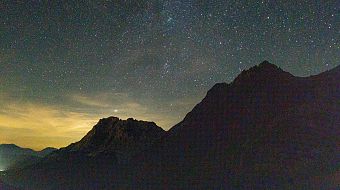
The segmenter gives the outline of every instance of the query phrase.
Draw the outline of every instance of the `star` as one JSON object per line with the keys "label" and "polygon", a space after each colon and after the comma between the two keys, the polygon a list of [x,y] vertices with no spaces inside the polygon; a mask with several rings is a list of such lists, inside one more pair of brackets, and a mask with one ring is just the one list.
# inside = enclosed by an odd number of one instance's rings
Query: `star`
{"label": "star", "polygon": [[[44,105],[54,109],[50,112],[64,115],[69,112],[96,118],[114,113],[127,117],[133,116],[142,119],[153,118],[156,123],[168,129],[180,121],[186,114],[188,110],[192,109],[215,83],[224,82],[231,83],[243,69],[251,67],[266,59],[296,76],[307,76],[328,70],[340,64],[339,49],[339,4],[335,1],[324,3],[302,0],[295,4],[279,1],[274,4],[267,1],[247,2],[240,1],[236,4],[230,1],[222,3],[218,1],[208,3],[192,1],[156,1],[147,0],[137,3],[113,3],[109,1],[84,4],[61,3],[47,4],[42,1],[25,1],[21,3],[14,1],[4,1],[1,6],[10,8],[2,10],[3,18],[0,39],[0,100],[4,94],[10,97],[19,97],[9,101],[0,101],[0,114],[10,112],[5,108],[14,105],[21,105],[17,110],[25,110],[24,106],[35,105]],[[25,135],[18,135],[16,139],[24,139]],[[122,111],[121,107],[128,107],[132,109]],[[0,139],[6,139],[1,132]],[[89,121],[78,119],[84,123]],[[26,126],[30,129],[35,126]]]}

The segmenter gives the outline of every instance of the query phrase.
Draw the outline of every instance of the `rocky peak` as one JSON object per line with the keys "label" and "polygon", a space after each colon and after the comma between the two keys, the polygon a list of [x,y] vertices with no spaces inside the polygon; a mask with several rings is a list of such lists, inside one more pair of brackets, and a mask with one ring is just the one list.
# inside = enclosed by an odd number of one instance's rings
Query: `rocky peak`
{"label": "rocky peak", "polygon": [[116,117],[110,116],[112,117],[104,118],[100,119],[96,125],[95,124],[94,128],[107,127],[115,125],[113,124],[119,121],[120,119],[117,117]]}
{"label": "rocky peak", "polygon": [[262,62],[258,65],[256,65],[250,68],[249,70],[251,71],[264,72],[264,71],[269,72],[286,72],[281,69],[281,68],[276,65],[271,63],[266,60]]}
{"label": "rocky peak", "polygon": [[[287,72],[283,71],[282,69],[275,65],[270,63],[266,60],[264,61],[258,65],[256,65],[247,70],[243,70],[237,77],[233,83],[249,82],[249,80],[252,81],[267,80],[274,79],[278,77],[286,77],[293,76]],[[217,83],[207,92],[208,96],[211,95],[215,96],[218,95],[223,95],[231,85],[226,83]]]}
{"label": "rocky peak", "polygon": [[126,120],[122,120],[116,117],[109,117],[107,118],[100,119],[98,123],[94,126],[92,130],[87,133],[80,141],[69,146],[65,148],[68,152],[79,152],[84,153],[90,156],[97,156],[103,154],[120,155],[120,157],[128,157],[148,147],[163,136],[165,132],[162,128],[158,127],[154,122],[141,121],[130,118]]}
{"label": "rocky peak", "polygon": [[250,84],[254,82],[260,83],[264,83],[269,82],[269,83],[282,80],[287,80],[293,77],[294,76],[289,73],[284,71],[279,67],[266,61],[264,61],[258,65],[256,65],[247,70],[243,70],[236,78],[233,83],[239,84],[240,83],[250,83]]}

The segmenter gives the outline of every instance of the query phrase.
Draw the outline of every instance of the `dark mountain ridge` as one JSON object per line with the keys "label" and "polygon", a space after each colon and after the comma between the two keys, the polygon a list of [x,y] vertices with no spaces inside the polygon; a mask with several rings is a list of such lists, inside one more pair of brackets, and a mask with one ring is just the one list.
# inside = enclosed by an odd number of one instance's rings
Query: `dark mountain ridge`
{"label": "dark mountain ridge", "polygon": [[[8,175],[8,180],[15,184],[21,184],[32,189],[51,189],[55,188],[76,189],[83,187],[90,189],[334,189],[339,186],[338,179],[340,168],[339,152],[340,98],[340,67],[309,77],[296,77],[265,61],[259,65],[244,71],[230,84],[219,83],[209,90],[205,98],[188,113],[182,121],[167,132],[158,129],[153,122],[146,125],[155,126],[138,132],[134,128],[126,135],[119,135],[121,130],[116,130],[116,126],[128,126],[129,121],[121,121],[117,118],[112,117],[99,122],[82,140],[49,157],[46,162],[29,169],[17,172],[21,175]],[[65,156],[76,153],[75,159]],[[90,161],[78,159],[89,157]],[[59,180],[52,180],[56,175]],[[135,125],[137,121],[129,120]],[[126,160],[126,162],[120,162],[116,160]]]}
{"label": "dark mountain ridge", "polygon": [[70,153],[75,152],[80,152],[88,156],[92,157],[111,156],[115,155],[116,159],[120,160],[124,159],[128,159],[137,153],[146,149],[163,136],[165,132],[162,128],[158,127],[154,122],[140,121],[130,118],[126,120],[122,120],[116,117],[109,117],[98,120],[100,121],[78,142],[73,143],[67,147],[60,150],[60,152],[66,152]]}
{"label": "dark mountain ridge", "polygon": [[[79,141],[68,146],[60,149],[47,156],[44,160],[31,167],[20,170],[13,170],[8,172],[4,178],[20,187],[25,187],[29,186],[33,189],[107,189],[113,185],[111,179],[123,181],[125,179],[121,177],[128,165],[130,159],[136,155],[148,149],[166,133],[163,129],[159,127],[153,122],[141,121],[130,118],[126,120],[122,120],[116,117],[107,117],[99,120],[97,124]],[[22,179],[18,184],[17,179]]]}
{"label": "dark mountain ridge", "polygon": [[26,154],[34,153],[35,151],[29,148],[23,148],[18,146],[14,144],[0,144],[0,150],[3,151],[10,151],[14,153],[23,154],[27,153]]}
{"label": "dark mountain ridge", "polygon": [[31,149],[27,148],[23,148],[18,146],[14,144],[0,144],[0,162],[1,170],[4,170],[15,167],[22,167],[33,164],[52,152],[56,150],[55,148],[46,148],[40,151],[35,151]]}
{"label": "dark mountain ridge", "polygon": [[328,177],[339,175],[339,163],[340,87],[340,72],[339,67],[316,76],[308,77],[296,77],[265,61],[259,65],[242,72],[231,84],[220,83],[215,85],[207,94],[205,98],[188,113],[182,122],[173,127],[169,132],[170,134],[148,154],[141,155],[137,160],[135,168],[140,168],[139,172],[132,180],[136,186],[148,189],[159,189],[167,187],[169,189],[204,189],[208,188],[217,189],[307,189],[333,188],[336,182]]}

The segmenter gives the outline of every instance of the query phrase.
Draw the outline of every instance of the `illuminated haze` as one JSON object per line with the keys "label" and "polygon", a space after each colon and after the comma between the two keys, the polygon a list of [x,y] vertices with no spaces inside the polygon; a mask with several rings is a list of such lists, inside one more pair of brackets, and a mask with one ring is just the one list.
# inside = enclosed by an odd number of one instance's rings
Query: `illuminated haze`
{"label": "illuminated haze", "polygon": [[1,1],[0,6],[0,133],[0,143],[14,143],[21,146],[39,149],[49,146],[58,147],[65,146],[80,139],[100,118],[113,115],[124,119],[130,117],[142,120],[152,120],[166,130],[181,120],[216,82],[230,82],[243,70],[261,62],[266,59],[297,76],[306,76],[319,73],[337,66],[340,62],[340,1],[256,1],[244,3],[237,1],[169,1],[163,0],[111,2],[90,0],[80,4],[72,1]]}

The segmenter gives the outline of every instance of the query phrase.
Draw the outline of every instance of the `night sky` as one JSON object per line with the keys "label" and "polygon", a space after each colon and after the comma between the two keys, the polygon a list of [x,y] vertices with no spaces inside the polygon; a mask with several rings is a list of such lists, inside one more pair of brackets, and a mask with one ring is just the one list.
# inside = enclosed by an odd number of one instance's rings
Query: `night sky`
{"label": "night sky", "polygon": [[332,68],[340,64],[340,0],[323,1],[319,0],[311,1],[196,1],[138,0],[112,1],[106,0],[62,1],[27,1],[1,0],[0,8],[0,143],[14,143],[21,146],[39,149],[48,146],[61,147],[78,140],[101,118],[113,115],[124,119],[131,117],[142,120],[150,120],[167,129],[182,120],[186,113],[205,96],[206,92],[217,82],[230,82],[243,70],[267,60],[298,76],[306,76],[319,73]]}

